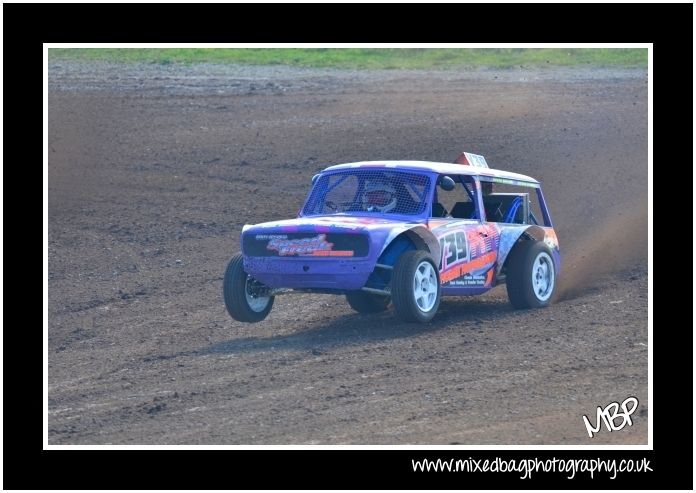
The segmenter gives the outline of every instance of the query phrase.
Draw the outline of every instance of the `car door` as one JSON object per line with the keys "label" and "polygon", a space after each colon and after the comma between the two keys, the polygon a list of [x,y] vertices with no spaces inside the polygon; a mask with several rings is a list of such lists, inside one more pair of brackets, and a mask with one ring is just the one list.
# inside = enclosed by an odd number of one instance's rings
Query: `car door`
{"label": "car door", "polygon": [[443,217],[430,217],[428,224],[430,229],[439,241],[441,249],[440,272],[443,294],[459,295],[478,294],[491,288],[494,283],[495,264],[497,259],[498,231],[495,225],[486,223],[481,220],[480,185],[474,177],[467,175],[450,176],[456,183],[454,190],[448,191],[438,187],[432,210]]}

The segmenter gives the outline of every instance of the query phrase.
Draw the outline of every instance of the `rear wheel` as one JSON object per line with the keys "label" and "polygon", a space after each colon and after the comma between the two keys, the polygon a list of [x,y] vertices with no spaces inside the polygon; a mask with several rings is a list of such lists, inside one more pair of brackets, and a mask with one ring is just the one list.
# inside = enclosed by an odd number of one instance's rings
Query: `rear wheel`
{"label": "rear wheel", "polygon": [[421,250],[411,250],[403,253],[399,258],[394,267],[391,284],[392,300],[397,314],[403,321],[418,322],[428,322],[433,318],[439,306],[441,291],[439,272],[435,261],[429,253]]}
{"label": "rear wheel", "polygon": [[520,309],[544,307],[550,303],[556,288],[556,278],[555,267],[549,247],[543,241],[524,241],[516,246],[511,253],[507,261],[507,277],[506,281],[508,296],[512,305],[516,308]]}
{"label": "rear wheel", "polygon": [[377,313],[386,311],[391,300],[388,296],[376,295],[361,291],[353,291],[346,294],[346,298],[350,306],[358,313]]}
{"label": "rear wheel", "polygon": [[223,286],[223,296],[228,313],[236,320],[251,323],[258,322],[266,318],[272,307],[274,300],[274,296],[262,296],[259,289],[260,285],[243,270],[243,258],[241,254],[236,254],[230,261],[225,272]]}

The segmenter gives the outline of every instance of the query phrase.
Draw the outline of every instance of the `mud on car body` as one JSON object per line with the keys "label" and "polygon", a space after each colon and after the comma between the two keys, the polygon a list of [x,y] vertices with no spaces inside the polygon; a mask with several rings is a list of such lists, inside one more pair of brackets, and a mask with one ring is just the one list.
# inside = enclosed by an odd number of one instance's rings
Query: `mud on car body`
{"label": "mud on car body", "polygon": [[505,282],[511,304],[516,308],[539,308],[549,304],[556,289],[560,260],[559,245],[539,182],[529,176],[489,168],[483,156],[463,152],[454,163],[415,161],[382,161],[342,164],[327,168],[312,179],[313,186],[297,218],[244,226],[241,237],[241,253],[231,258],[224,276],[223,295],[227,310],[234,319],[245,322],[258,322],[268,316],[276,295],[293,292],[312,292],[345,295],[351,307],[362,314],[386,311],[391,303],[397,316],[406,321],[428,322],[436,314],[442,296],[479,295]]}

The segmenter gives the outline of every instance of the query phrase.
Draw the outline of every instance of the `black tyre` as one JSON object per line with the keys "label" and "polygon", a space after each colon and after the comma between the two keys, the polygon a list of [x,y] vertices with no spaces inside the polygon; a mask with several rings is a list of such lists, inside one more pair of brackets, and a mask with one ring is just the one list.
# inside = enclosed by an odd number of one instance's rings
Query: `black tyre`
{"label": "black tyre", "polygon": [[428,322],[433,318],[439,306],[441,293],[440,278],[437,263],[429,253],[421,250],[411,250],[403,253],[398,259],[394,267],[391,285],[392,299],[396,313],[402,320],[412,322]]}
{"label": "black tyre", "polygon": [[506,284],[509,300],[514,307],[519,309],[536,308],[547,306],[551,301],[556,289],[556,273],[551,250],[543,241],[523,241],[515,246],[507,259],[506,278]]}
{"label": "black tyre", "polygon": [[363,291],[354,291],[346,293],[346,298],[350,306],[357,312],[366,314],[383,312],[387,309],[391,300],[390,298],[391,297],[368,293]]}
{"label": "black tyre", "polygon": [[232,317],[238,321],[252,323],[261,321],[266,318],[272,307],[274,300],[274,296],[261,297],[254,294],[252,288],[253,279],[244,271],[243,264],[243,258],[241,254],[236,254],[230,261],[225,272],[223,286],[223,296],[227,310]]}

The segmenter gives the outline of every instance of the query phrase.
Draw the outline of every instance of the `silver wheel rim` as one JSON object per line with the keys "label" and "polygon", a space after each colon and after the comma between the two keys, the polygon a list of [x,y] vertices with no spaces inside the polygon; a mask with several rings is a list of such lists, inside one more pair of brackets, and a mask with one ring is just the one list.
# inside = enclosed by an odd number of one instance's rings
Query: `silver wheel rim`
{"label": "silver wheel rim", "polygon": [[429,312],[435,304],[437,298],[438,286],[438,282],[435,270],[430,262],[426,261],[422,261],[418,266],[415,272],[413,287],[414,298],[419,309],[423,312]]}
{"label": "silver wheel rim", "polygon": [[532,284],[535,296],[540,301],[544,301],[548,300],[553,292],[555,284],[555,275],[553,262],[550,256],[546,252],[542,252],[537,255],[532,268]]}
{"label": "silver wheel rim", "polygon": [[245,286],[245,295],[247,303],[250,309],[255,312],[260,312],[264,310],[267,306],[270,300],[270,297],[260,297],[252,294],[251,285],[252,278],[249,276],[247,276]]}

